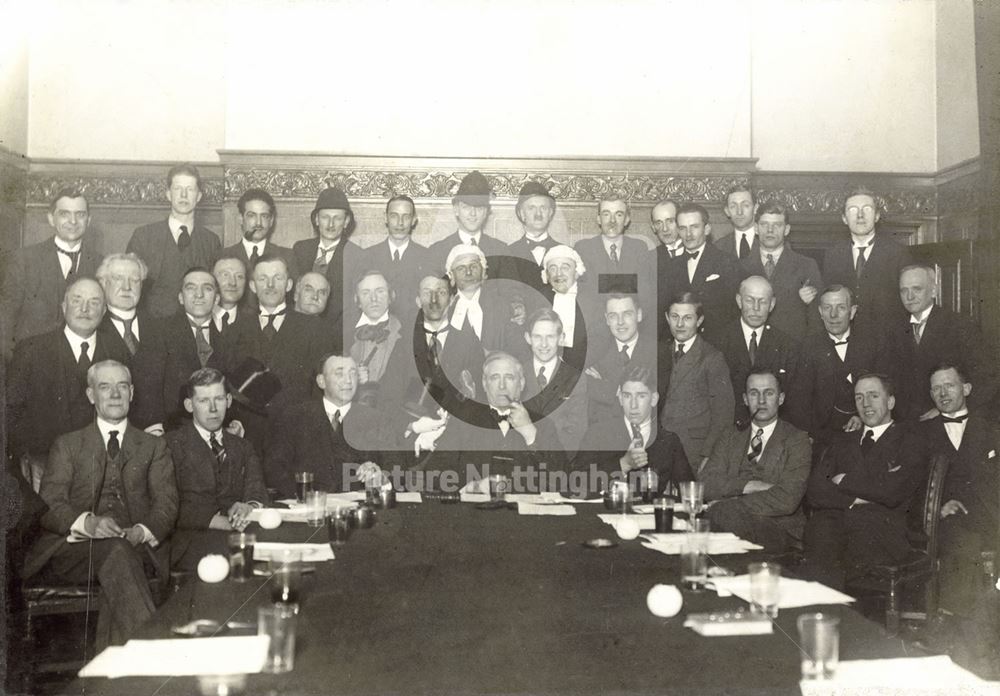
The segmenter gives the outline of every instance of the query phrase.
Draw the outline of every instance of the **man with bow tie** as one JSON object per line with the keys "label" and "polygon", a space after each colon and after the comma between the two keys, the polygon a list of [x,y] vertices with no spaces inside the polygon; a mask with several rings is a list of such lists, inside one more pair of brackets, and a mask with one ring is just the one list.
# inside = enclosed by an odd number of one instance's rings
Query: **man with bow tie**
{"label": "man with bow tie", "polygon": [[956,615],[968,618],[974,609],[983,573],[980,555],[983,551],[998,551],[1000,520],[1000,436],[994,425],[970,408],[967,399],[974,391],[974,386],[961,370],[952,364],[942,363],[930,375],[930,395],[939,414],[923,425],[929,451],[933,454],[945,454],[949,461],[943,489],[938,548],[940,553],[940,606]]}
{"label": "man with bow tie", "polygon": [[193,416],[182,427],[167,434],[166,439],[174,465],[179,496],[179,509],[176,527],[171,546],[171,568],[190,571],[195,569],[199,560],[208,553],[227,553],[226,533],[234,530],[241,531],[249,524],[251,511],[261,507],[268,502],[260,461],[249,442],[222,427],[232,400],[224,375],[214,368],[201,368],[193,373],[185,386],[184,409]]}
{"label": "man with bow tie", "polygon": [[927,376],[936,365],[943,363],[957,365],[975,387],[969,397],[970,405],[983,416],[997,392],[998,379],[993,352],[971,320],[935,303],[937,292],[936,272],[931,265],[917,264],[904,267],[899,276],[899,296],[908,314],[906,318],[892,322],[887,331],[894,379],[900,385],[897,415],[900,419],[929,419],[938,414],[926,385]]}
{"label": "man with bow tie", "polygon": [[863,425],[861,430],[839,435],[812,469],[807,488],[807,498],[813,510],[805,529],[805,572],[807,576],[841,590],[849,579],[863,576],[873,565],[902,561],[911,549],[907,536],[907,517],[910,507],[917,504],[917,491],[926,480],[928,459],[923,436],[909,425],[895,422],[892,416],[895,399],[892,381],[886,375],[864,374],[859,377],[854,387],[856,408]]}
{"label": "man with bow tie", "polygon": [[767,369],[753,369],[745,380],[742,401],[752,415],[746,429],[732,428],[716,444],[698,478],[705,483],[705,500],[713,501],[707,513],[714,529],[733,532],[738,536],[763,546],[767,552],[781,553],[801,543],[805,521],[802,506],[811,465],[811,446],[807,434],[779,417],[779,409],[785,398],[778,375]]}
{"label": "man with bow tie", "polygon": [[88,202],[81,191],[71,188],[64,188],[59,190],[50,204],[47,219],[55,234],[53,238],[7,253],[0,264],[0,336],[6,341],[0,348],[3,359],[9,359],[16,343],[29,337],[58,329],[63,318],[60,307],[66,289],[77,277],[92,277],[101,261],[101,254],[94,239],[86,233],[91,219]]}
{"label": "man with bow tie", "polygon": [[[521,187],[515,209],[515,214],[523,229],[523,235],[508,244],[498,277],[514,279],[540,293],[544,293],[546,289],[545,284],[540,278],[538,270],[543,268],[543,258],[547,251],[560,244],[548,232],[556,213],[556,201],[544,184],[533,180],[528,180]],[[533,297],[527,296],[528,307],[537,308]],[[519,259],[526,263],[509,263],[508,258]],[[521,289],[522,294],[529,295]]]}
{"label": "man with bow tie", "polygon": [[202,181],[198,169],[192,164],[186,163],[171,167],[167,174],[167,198],[170,203],[170,212],[167,219],[137,228],[130,239],[126,250],[139,256],[146,264],[148,271],[142,295],[143,306],[156,318],[170,317],[176,310],[175,299],[181,288],[182,278],[188,268],[197,266],[211,268],[221,249],[220,236],[196,223],[196,208],[203,196]]}
{"label": "man with bow tie", "polygon": [[355,300],[360,311],[360,316],[354,326],[353,340],[349,353],[358,366],[359,383],[376,389],[384,374],[392,354],[401,337],[401,322],[397,317],[390,314],[389,307],[394,299],[394,294],[387,280],[380,271],[368,271],[361,276],[355,285]]}
{"label": "man with bow tie", "polygon": [[98,652],[109,644],[124,644],[152,615],[155,608],[146,573],[166,579],[163,546],[173,529],[177,513],[178,499],[173,463],[165,441],[136,429],[126,422],[133,389],[128,368],[115,360],[96,362],[87,370],[87,399],[93,404],[91,424],[61,436],[54,442],[39,494],[49,508],[41,520],[43,531],[27,555],[22,575],[26,578],[39,574],[43,581],[82,584],[96,580],[101,586],[97,624]]}

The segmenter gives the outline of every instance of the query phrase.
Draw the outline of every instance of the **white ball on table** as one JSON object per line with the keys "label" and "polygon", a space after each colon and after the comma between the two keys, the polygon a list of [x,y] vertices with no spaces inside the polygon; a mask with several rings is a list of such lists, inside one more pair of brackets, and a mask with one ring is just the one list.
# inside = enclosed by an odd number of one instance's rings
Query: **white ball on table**
{"label": "white ball on table", "polygon": [[640,532],[640,525],[633,519],[627,517],[616,522],[614,526],[619,537],[624,540],[632,540],[638,537]]}
{"label": "white ball on table", "polygon": [[678,614],[682,607],[683,603],[683,598],[681,593],[675,585],[657,584],[652,587],[649,591],[646,599],[648,607],[652,614],[659,617],[666,618],[672,617]]}
{"label": "white ball on table", "polygon": [[261,510],[258,523],[261,528],[269,530],[275,529],[281,525],[282,519],[278,510],[271,508]]}
{"label": "white ball on table", "polygon": [[217,554],[211,554],[203,557],[199,562],[197,568],[198,575],[201,580],[207,583],[217,583],[223,580],[228,576],[230,567],[228,559],[224,556]]}

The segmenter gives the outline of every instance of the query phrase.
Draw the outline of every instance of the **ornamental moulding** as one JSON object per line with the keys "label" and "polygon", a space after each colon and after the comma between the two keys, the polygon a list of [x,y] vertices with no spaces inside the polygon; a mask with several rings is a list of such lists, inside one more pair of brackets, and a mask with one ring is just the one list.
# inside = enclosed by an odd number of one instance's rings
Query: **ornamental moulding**
{"label": "ornamental moulding", "polygon": [[[115,177],[82,175],[78,176],[61,176],[37,174],[32,174],[28,176],[27,191],[28,204],[48,205],[57,192],[63,188],[74,188],[80,190],[92,205],[133,205],[162,207],[166,205],[166,185],[162,174],[155,176]],[[202,177],[203,196],[201,205],[220,205],[223,201],[223,192],[224,182],[216,177],[212,179]]]}

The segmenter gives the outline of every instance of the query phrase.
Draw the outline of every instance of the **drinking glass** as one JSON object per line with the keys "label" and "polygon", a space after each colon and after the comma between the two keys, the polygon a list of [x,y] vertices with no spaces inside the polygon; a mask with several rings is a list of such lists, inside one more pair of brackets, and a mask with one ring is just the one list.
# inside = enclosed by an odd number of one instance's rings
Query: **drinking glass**
{"label": "drinking glass", "polygon": [[776,618],[778,614],[778,606],[780,595],[781,565],[774,563],[760,562],[749,564],[748,569],[750,581],[751,608],[754,613],[762,614],[772,619]]}
{"label": "drinking glass", "polygon": [[295,473],[296,491],[296,497],[299,502],[305,502],[307,493],[313,490],[314,474],[311,472],[306,472],[304,471]]}
{"label": "drinking glass", "polygon": [[296,625],[298,606],[294,604],[279,603],[263,606],[258,609],[258,635],[268,635],[270,639],[267,658],[263,670],[269,673],[286,673],[292,671],[294,664]]}
{"label": "drinking glass", "polygon": [[228,534],[227,540],[230,566],[230,577],[237,582],[243,582],[252,578],[253,574],[253,555],[256,535],[240,532]]}
{"label": "drinking glass", "polygon": [[797,619],[797,624],[800,642],[801,662],[801,675],[804,680],[823,680],[832,678],[836,670],[839,656],[839,618],[827,613],[801,614]]}
{"label": "drinking glass", "polygon": [[326,492],[313,490],[308,492],[305,497],[306,513],[306,523],[312,527],[318,527],[322,526],[326,515]]}
{"label": "drinking glass", "polygon": [[704,483],[696,481],[686,481],[680,483],[680,490],[681,500],[688,515],[689,525],[692,524],[696,517],[702,512],[704,504]]}
{"label": "drinking glass", "polygon": [[299,602],[301,583],[301,553],[293,549],[287,549],[276,552],[269,562],[270,580],[270,598],[273,603],[290,603],[295,604]]}
{"label": "drinking glass", "polygon": [[707,581],[708,546],[710,535],[710,526],[708,520],[693,519],[690,523],[689,529],[684,535],[681,559],[681,582],[684,589],[697,592],[703,589]]}

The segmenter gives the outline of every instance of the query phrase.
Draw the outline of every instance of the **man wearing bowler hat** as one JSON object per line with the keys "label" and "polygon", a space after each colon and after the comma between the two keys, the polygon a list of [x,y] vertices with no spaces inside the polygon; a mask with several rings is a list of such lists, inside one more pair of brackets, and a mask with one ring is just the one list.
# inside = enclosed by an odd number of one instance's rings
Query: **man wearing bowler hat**
{"label": "man wearing bowler hat", "polygon": [[[338,343],[333,347],[338,351],[342,346],[342,321],[344,310],[345,283],[353,286],[352,270],[362,250],[348,241],[356,226],[356,222],[350,204],[342,190],[336,187],[328,187],[320,193],[310,217],[316,236],[310,239],[296,242],[292,248],[296,267],[303,272],[312,271],[325,276],[330,286],[329,298],[323,316],[333,324]],[[348,291],[347,298],[351,297],[353,291]]]}
{"label": "man wearing bowler hat", "polygon": [[[547,251],[561,243],[551,237],[548,231],[556,211],[556,202],[545,185],[538,181],[530,180],[521,187],[515,212],[523,227],[523,235],[508,245],[506,252],[507,256],[496,275],[500,277],[515,279],[533,288],[540,293],[544,293],[547,287],[541,280],[542,259]],[[529,263],[510,262],[513,259],[521,259]]]}
{"label": "man wearing bowler hat", "polygon": [[492,256],[504,256],[507,252],[506,245],[493,237],[485,234],[483,230],[491,211],[490,204],[492,193],[489,183],[481,172],[474,170],[463,178],[453,199],[453,209],[458,225],[458,230],[444,239],[437,242],[430,247],[430,271],[443,275],[446,270],[445,263],[449,252],[458,244],[472,244],[481,248],[487,259]]}

